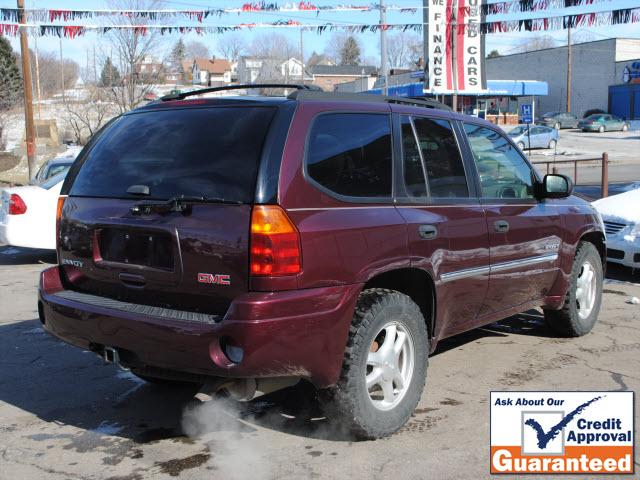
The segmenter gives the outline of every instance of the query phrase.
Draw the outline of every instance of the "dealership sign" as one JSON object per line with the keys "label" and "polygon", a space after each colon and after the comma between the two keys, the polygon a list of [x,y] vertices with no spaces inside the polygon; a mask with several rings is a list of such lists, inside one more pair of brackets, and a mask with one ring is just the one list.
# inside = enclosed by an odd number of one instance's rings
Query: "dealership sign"
{"label": "dealership sign", "polygon": [[624,83],[640,83],[640,62],[634,62],[629,66],[625,66],[623,73],[623,79],[622,79]]}
{"label": "dealership sign", "polygon": [[490,423],[491,465],[490,470],[492,474],[518,474],[531,473],[630,474],[634,473],[634,392],[524,392],[491,392]]}
{"label": "dealership sign", "polygon": [[427,0],[429,11],[428,27],[429,73],[429,84],[428,91],[435,94],[446,93],[478,93],[483,91],[482,78],[483,59],[482,54],[480,29],[481,15],[481,0],[434,0]]}

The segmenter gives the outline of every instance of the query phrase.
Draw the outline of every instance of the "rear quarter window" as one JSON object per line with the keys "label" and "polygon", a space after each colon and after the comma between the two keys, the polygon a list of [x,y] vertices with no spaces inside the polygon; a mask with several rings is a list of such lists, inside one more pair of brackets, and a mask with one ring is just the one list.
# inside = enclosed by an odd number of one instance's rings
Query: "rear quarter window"
{"label": "rear quarter window", "polygon": [[319,185],[330,191],[343,196],[366,198],[390,198],[392,187],[392,151],[390,118],[389,114],[347,113],[331,113],[318,116],[312,125],[307,145],[306,164],[307,175]]}
{"label": "rear quarter window", "polygon": [[167,199],[177,195],[214,197],[247,203],[253,200],[257,173],[265,138],[276,109],[272,107],[215,107],[201,108],[172,109],[134,113],[122,117],[113,123],[100,137],[97,143],[88,153],[69,191],[69,195],[82,196],[122,198],[139,198],[127,193],[127,189],[133,185],[145,185],[149,187],[149,199]]}

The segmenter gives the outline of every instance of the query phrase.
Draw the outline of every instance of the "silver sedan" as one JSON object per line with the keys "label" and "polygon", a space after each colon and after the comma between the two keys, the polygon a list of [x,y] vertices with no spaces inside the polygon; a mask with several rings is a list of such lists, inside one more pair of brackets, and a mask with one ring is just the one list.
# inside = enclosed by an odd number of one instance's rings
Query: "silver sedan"
{"label": "silver sedan", "polygon": [[532,148],[548,148],[553,149],[556,147],[559,136],[557,129],[536,125],[529,126],[529,133],[527,133],[527,125],[521,125],[508,132],[508,134],[521,150]]}

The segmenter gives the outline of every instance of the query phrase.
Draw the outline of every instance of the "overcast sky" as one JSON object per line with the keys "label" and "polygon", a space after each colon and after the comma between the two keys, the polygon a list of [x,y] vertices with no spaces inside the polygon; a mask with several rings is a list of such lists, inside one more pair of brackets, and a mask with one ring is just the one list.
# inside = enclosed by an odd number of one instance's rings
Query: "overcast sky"
{"label": "overcast sky", "polygon": [[[248,22],[272,22],[279,19],[292,19],[305,23],[378,23],[379,11],[366,12],[291,12],[268,12],[210,17],[204,21],[203,25],[224,25]],[[552,9],[525,14],[521,13],[509,16],[491,16],[486,19],[492,21],[520,18],[530,18],[577,13],[595,12],[640,6],[639,0],[611,0],[587,6],[564,9]],[[566,44],[566,30],[545,32],[502,33],[487,35],[486,52],[496,49],[503,54],[513,52],[522,40],[533,36],[548,35],[555,39],[558,46]],[[96,33],[90,33],[80,38],[62,40],[64,55],[72,58],[84,67],[87,52],[107,48],[104,39]],[[640,24],[633,24],[583,29],[577,29],[573,31],[578,39],[587,35],[594,39],[613,37],[629,37],[640,38]],[[81,2],[69,0],[26,0],[26,8],[93,9],[109,8],[108,2],[103,0],[85,0]],[[232,7],[240,6],[245,0],[181,0],[177,1],[164,1],[161,8],[174,9],[198,9]],[[326,32],[321,35],[307,31],[304,35],[304,50],[307,57],[313,50],[322,52],[332,33]],[[364,48],[363,57],[379,60],[379,34],[366,33],[358,36]],[[422,23],[422,11],[418,10],[416,14],[388,11],[387,23]],[[300,33],[295,29],[256,29],[252,31],[244,30],[240,32],[249,43],[255,34],[273,31],[285,34],[298,45]],[[184,41],[195,40],[204,42],[214,54],[217,35],[205,35],[189,34],[183,35]],[[43,37],[38,40],[39,50],[59,50],[59,38]],[[315,4],[324,5],[377,3],[364,0],[316,0]],[[418,7],[423,4],[418,0],[387,0],[386,3],[407,7]],[[163,36],[165,49],[169,49],[180,35]],[[96,24],[96,19],[75,20],[69,24]],[[15,1],[0,0],[0,7],[15,7]],[[178,25],[197,24],[186,19],[175,18]],[[10,39],[15,50],[19,49],[19,39]],[[281,0],[278,4],[286,4],[288,0]],[[161,59],[164,52],[156,52]]]}

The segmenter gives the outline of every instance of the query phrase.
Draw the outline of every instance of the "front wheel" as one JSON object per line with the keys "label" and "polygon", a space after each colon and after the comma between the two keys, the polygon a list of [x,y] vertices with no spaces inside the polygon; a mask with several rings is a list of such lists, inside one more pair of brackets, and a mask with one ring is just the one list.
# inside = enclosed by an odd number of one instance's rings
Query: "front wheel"
{"label": "front wheel", "polygon": [[554,126],[554,127],[556,130],[560,130],[561,129],[561,125],[558,121]]}
{"label": "front wheel", "polygon": [[622,128],[622,131],[625,132],[629,129],[629,126],[626,124],[624,124]]}
{"label": "front wheel", "polygon": [[601,125],[598,130],[599,133],[604,133],[605,131],[605,127]]}
{"label": "front wheel", "polygon": [[525,145],[523,142],[518,142],[517,145],[521,151],[524,151]]}
{"label": "front wheel", "polygon": [[328,416],[346,425],[358,438],[367,439],[380,438],[393,433],[402,427],[410,417],[419,401],[424,387],[429,349],[429,341],[425,320],[418,306],[407,295],[387,289],[370,289],[362,292],[359,298],[349,334],[342,371],[338,384],[329,394]]}
{"label": "front wheel", "polygon": [[550,140],[548,147],[550,149],[555,149],[555,148],[557,144],[556,140],[552,139],[553,140]]}
{"label": "front wheel", "polygon": [[570,278],[570,285],[566,295],[563,307],[559,310],[545,310],[544,314],[547,325],[558,334],[567,337],[577,337],[587,334],[596,323],[600,308],[603,285],[603,271],[601,258],[597,249],[591,242],[581,242],[578,246],[575,256]]}

